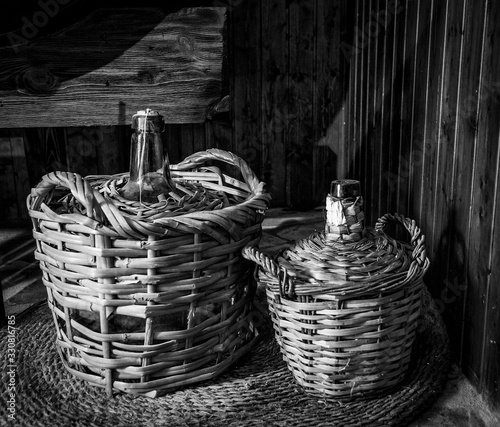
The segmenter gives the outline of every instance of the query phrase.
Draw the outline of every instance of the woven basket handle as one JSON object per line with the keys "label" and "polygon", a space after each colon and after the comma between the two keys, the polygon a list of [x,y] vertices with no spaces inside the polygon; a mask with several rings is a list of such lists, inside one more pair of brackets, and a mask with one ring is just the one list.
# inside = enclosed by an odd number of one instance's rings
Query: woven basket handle
{"label": "woven basket handle", "polygon": [[[44,211],[45,215],[54,216],[59,220],[73,222],[84,225],[95,230],[99,229],[101,233],[112,235],[117,233],[123,237],[128,238],[142,238],[141,230],[136,229],[133,224],[140,222],[123,216],[118,207],[116,207],[112,201],[105,199],[103,195],[95,188],[90,183],[87,179],[76,173],[56,171],[45,175],[37,186],[31,190],[31,192],[27,199],[28,208],[32,217],[37,216],[37,211]],[[52,197],[53,192],[57,187],[69,189],[72,194],[85,208],[85,216],[73,213],[69,216],[64,214],[60,215],[52,211],[47,205]],[[104,224],[108,221],[111,228]]]}
{"label": "woven basket handle", "polygon": [[[149,222],[123,215],[123,213],[115,203],[99,192],[89,177],[85,178],[75,173],[57,171],[45,175],[37,187],[32,189],[27,201],[31,216],[38,216],[38,211],[43,210],[45,214],[53,217],[57,216],[58,220],[82,223],[94,229],[98,228],[109,235],[117,234],[125,238],[134,238],[141,239],[149,235],[161,236],[165,234],[165,223]],[[246,184],[254,195],[259,196],[255,200],[251,200],[252,206],[247,206],[258,209],[265,209],[268,197],[264,190],[264,184],[259,181],[246,162],[233,154],[222,150],[212,149],[204,152],[195,153],[176,166],[176,170],[186,170],[195,168],[210,160],[220,160],[239,168]],[[85,216],[73,213],[71,217],[57,214],[47,207],[56,187],[69,189],[73,196],[85,209]],[[166,223],[172,221],[172,227],[177,227],[179,222],[175,219],[165,218]],[[201,227],[198,223],[194,224],[191,219],[190,227]]]}
{"label": "woven basket handle", "polygon": [[234,166],[240,169],[244,180],[253,191],[259,185],[260,181],[245,161],[231,152],[218,149],[208,149],[208,150],[195,153],[187,157],[175,166],[175,170],[188,170],[198,166],[200,166],[211,160],[218,160]]}
{"label": "woven basket handle", "polygon": [[95,203],[96,199],[102,199],[102,197],[90,184],[87,180],[77,173],[57,171],[44,175],[36,187],[31,189],[31,193],[28,197],[28,209],[37,210],[44,204],[46,199],[51,197],[52,193],[57,187],[61,187],[69,189],[73,195],[86,209],[87,217],[98,220],[102,220],[102,211],[97,203]]}
{"label": "woven basket handle", "polygon": [[425,238],[420,229],[416,224],[415,220],[405,217],[402,215],[396,213],[394,214],[386,214],[378,219],[375,225],[375,230],[378,232],[382,232],[388,223],[396,223],[404,226],[411,236],[411,243],[414,248],[412,254],[413,258],[417,261],[418,265],[425,270],[428,268],[429,261],[426,255]]}
{"label": "woven basket handle", "polygon": [[287,296],[291,298],[294,294],[295,290],[295,282],[292,276],[288,273],[287,269],[275,262],[272,258],[260,251],[255,246],[245,246],[242,250],[242,256],[246,259],[254,262],[258,266],[260,266],[265,273],[274,277],[278,282],[280,293],[282,297]]}
{"label": "woven basket handle", "polygon": [[274,276],[279,276],[280,267],[272,258],[260,251],[254,246],[245,246],[242,250],[242,254],[245,259],[252,261],[259,266],[265,271],[269,273]]}

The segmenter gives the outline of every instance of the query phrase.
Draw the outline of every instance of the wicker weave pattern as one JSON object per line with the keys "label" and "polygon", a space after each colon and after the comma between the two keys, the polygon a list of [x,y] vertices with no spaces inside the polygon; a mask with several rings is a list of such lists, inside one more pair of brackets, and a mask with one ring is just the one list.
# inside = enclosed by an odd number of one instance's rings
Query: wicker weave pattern
{"label": "wicker weave pattern", "polygon": [[328,195],[326,200],[327,208],[326,206],[327,218],[325,230],[333,239],[349,241],[358,241],[363,237],[364,225],[363,197],[360,197],[343,199]]}
{"label": "wicker weave pattern", "polygon": [[[380,218],[374,230],[368,229],[365,238],[359,242],[347,244],[330,240],[327,233],[319,233],[301,241],[280,255],[276,262],[253,247],[244,248],[243,255],[260,265],[258,276],[267,289],[267,296],[276,336],[284,358],[298,383],[309,393],[335,399],[379,393],[396,385],[402,378],[408,367],[420,309],[423,284],[422,277],[429,265],[424,246],[425,240],[415,222],[396,214]],[[392,239],[382,231],[389,221],[403,224],[412,236],[412,247]]]}
{"label": "wicker weave pattern", "polygon": [[[248,262],[239,255],[243,246],[258,243],[261,233],[261,222],[270,197],[246,163],[233,154],[219,150],[209,150],[191,156],[171,169],[177,191],[164,200],[148,205],[121,199],[116,190],[124,176],[82,178],[76,174],[57,172],[46,175],[27,199],[37,244],[36,257],[40,263],[57,331],[58,350],[67,369],[78,377],[107,389],[109,395],[114,389],[136,394],[155,396],[188,384],[212,378],[225,370],[253,345],[256,335],[252,322],[252,299],[255,289]],[[244,181],[227,176],[217,168],[205,164],[214,160],[222,161],[240,169]]]}

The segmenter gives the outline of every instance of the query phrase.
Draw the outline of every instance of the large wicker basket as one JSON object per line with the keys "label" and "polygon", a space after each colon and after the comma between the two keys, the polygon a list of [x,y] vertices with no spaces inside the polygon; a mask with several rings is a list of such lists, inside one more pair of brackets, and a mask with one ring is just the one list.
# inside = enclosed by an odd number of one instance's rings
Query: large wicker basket
{"label": "large wicker basket", "polygon": [[[251,348],[258,334],[253,323],[252,299],[256,285],[252,275],[253,265],[241,257],[241,250],[246,244],[257,245],[261,235],[261,224],[270,196],[245,162],[231,153],[214,149],[192,155],[170,169],[176,188],[166,199],[154,204],[131,202],[120,197],[117,190],[127,179],[127,174],[83,178],[75,173],[57,172],[47,174],[27,198],[37,246],[35,257],[39,260],[57,332],[57,347],[65,367],[77,377],[106,388],[109,395],[116,389],[128,393],[156,396],[186,385],[213,378],[224,371]],[[230,177],[215,165],[218,161],[228,164],[231,171],[239,170],[242,177]]]}
{"label": "large wicker basket", "polygon": [[[327,232],[317,233],[281,253],[275,260],[253,247],[244,248],[243,255],[258,264],[258,279],[266,288],[269,307],[275,331],[275,336],[285,360],[296,381],[309,393],[327,399],[344,399],[379,394],[400,382],[407,370],[418,323],[423,285],[422,277],[428,266],[423,236],[414,221],[399,215],[386,215],[378,220],[374,230],[367,228],[365,238],[355,243],[334,240]],[[393,240],[383,230],[388,221],[404,225],[411,235],[412,246]]]}

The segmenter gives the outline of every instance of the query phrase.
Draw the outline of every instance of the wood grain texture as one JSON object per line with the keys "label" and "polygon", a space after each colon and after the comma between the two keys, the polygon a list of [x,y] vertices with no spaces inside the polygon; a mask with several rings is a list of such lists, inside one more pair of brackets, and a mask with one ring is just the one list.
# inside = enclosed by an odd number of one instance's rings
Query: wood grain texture
{"label": "wood grain texture", "polygon": [[497,172],[496,180],[494,184],[495,188],[495,197],[493,211],[494,212],[492,236],[490,254],[489,260],[490,272],[487,285],[488,287],[487,291],[485,329],[485,344],[483,358],[481,377],[482,380],[481,389],[488,402],[500,412],[500,309],[499,305],[500,297],[500,270],[498,267],[500,263],[500,153],[499,149],[497,160],[496,172]]}
{"label": "wood grain texture", "polygon": [[[110,126],[88,127],[81,129],[84,136],[94,142],[96,146],[97,166],[99,173],[104,174],[114,174],[128,170],[130,155],[130,142],[132,131],[130,127],[126,125],[120,126]],[[168,150],[169,145],[164,134],[164,149]]]}
{"label": "wood grain texture", "polygon": [[470,208],[472,201],[472,183],[475,146],[481,142],[477,140],[477,128],[479,109],[477,94],[480,86],[481,65],[483,48],[485,10],[486,2],[477,3],[467,0],[465,7],[462,64],[457,104],[457,130],[454,145],[452,177],[452,196],[450,210],[448,215],[449,239],[449,253],[446,303],[444,312],[445,318],[450,325],[455,324],[461,327],[449,329],[453,354],[457,355],[458,362],[467,370],[467,355],[463,354],[464,336],[464,329],[463,324],[465,313],[468,309],[470,294],[474,292],[475,285],[471,283],[469,275],[470,270],[469,255],[470,249],[468,245],[469,235],[475,232],[470,226]]}
{"label": "wood grain texture", "polygon": [[230,34],[232,34],[231,53],[232,79],[232,97],[234,108],[232,117],[233,139],[232,151],[245,160],[260,178],[262,169],[262,154],[263,150],[262,137],[262,113],[261,109],[262,85],[261,56],[261,1],[243,0],[235,7],[230,9],[229,14],[231,22]]}
{"label": "wood grain texture", "polygon": [[415,110],[414,103],[416,88],[416,66],[418,31],[418,27],[415,21],[415,16],[418,16],[419,5],[419,1],[413,1],[408,4],[403,13],[405,22],[404,31],[401,35],[404,39],[404,45],[405,59],[402,70],[403,76],[401,123],[401,127],[400,137],[398,141],[398,161],[393,174],[390,173],[386,175],[389,186],[389,191],[397,191],[397,202],[394,208],[397,212],[410,212],[409,204],[411,163],[413,149],[414,129],[414,123],[413,119]]}
{"label": "wood grain texture", "polygon": [[352,179],[359,179],[361,136],[360,124],[362,108],[361,100],[363,87],[361,78],[362,72],[362,57],[364,49],[364,42],[360,33],[360,26],[362,29],[363,3],[359,0],[355,0],[357,2],[349,4],[353,11],[352,27],[351,31],[346,32],[346,38],[341,41],[342,51],[346,57],[349,64],[348,67],[349,82],[347,100],[348,98],[348,114],[346,118],[347,136],[348,134],[347,147],[347,165],[348,177]]}
{"label": "wood grain texture", "polygon": [[288,138],[289,142],[286,155],[287,163],[287,175],[289,183],[287,197],[290,207],[298,209],[307,209],[312,207],[313,157],[314,144],[313,137],[313,115],[317,112],[314,111],[313,82],[315,55],[315,14],[313,2],[290,2],[289,7],[289,69],[288,126]]}
{"label": "wood grain texture", "polygon": [[500,107],[498,93],[498,77],[500,69],[500,59],[497,51],[500,45],[499,6],[493,6],[493,2],[488,2],[486,8],[486,19],[483,26],[484,30],[481,79],[477,100],[478,110],[477,134],[472,173],[472,194],[469,226],[471,230],[467,244],[470,281],[468,285],[467,304],[465,314],[463,360],[471,377],[477,377],[480,385],[484,384],[488,373],[484,369],[484,353],[491,348],[492,343],[486,341],[486,335],[492,332],[488,323],[487,307],[491,287],[500,285],[490,281],[492,267],[491,260],[493,245],[492,237],[495,229],[494,216],[495,200],[497,196],[496,179],[498,160],[500,128]]}
{"label": "wood grain texture", "polygon": [[207,148],[218,148],[227,151],[231,151],[232,137],[232,128],[229,122],[223,121],[215,121],[211,122],[205,122],[205,132],[206,144]]}
{"label": "wood grain texture", "polygon": [[345,113],[346,106],[344,89],[343,68],[346,63],[346,59],[339,50],[341,33],[341,20],[345,14],[344,3],[326,2],[319,0],[316,5],[316,17],[317,25],[314,81],[313,107],[315,111],[314,116],[313,139],[314,143],[313,154],[313,178],[314,200],[325,200],[332,180],[346,178],[345,160],[347,147],[344,131]]}
{"label": "wood grain texture", "polygon": [[0,214],[5,218],[17,218],[19,214],[17,202],[14,174],[14,169],[11,156],[11,142],[9,136],[5,137],[0,137],[0,183],[2,190],[0,193]]}
{"label": "wood grain texture", "polygon": [[164,141],[164,151],[168,154],[170,163],[173,164],[179,163],[183,159],[181,151],[182,150],[183,142],[181,135],[181,129],[187,125],[175,124],[166,124],[165,128]]}
{"label": "wood grain texture", "polygon": [[[407,26],[406,13],[409,6],[392,10],[390,0],[384,3],[386,16],[391,20],[387,28],[386,43],[386,50],[388,57],[386,85],[385,83],[384,90],[389,93],[384,96],[391,99],[388,103],[386,116],[383,121],[383,140],[388,140],[388,154],[384,155],[381,149],[382,163],[381,170],[383,174],[389,173],[393,175],[398,174],[399,170],[401,151],[401,145],[408,143],[408,138],[402,131],[405,118],[404,113],[405,103],[407,102],[406,81],[411,79],[405,73],[405,68],[411,60],[411,50],[406,50]],[[380,206],[381,212],[406,212],[399,205],[399,195],[397,186],[392,186],[385,176],[381,177]]]}
{"label": "wood grain texture", "polygon": [[263,178],[273,196],[272,205],[277,206],[287,205],[287,185],[286,162],[275,159],[285,159],[288,139],[287,127],[289,114],[288,109],[288,41],[287,37],[288,25],[288,17],[285,0],[272,0],[262,2],[262,77],[262,128],[263,150]]}
{"label": "wood grain texture", "polygon": [[[463,58],[465,51],[463,27],[465,23],[465,0],[459,0],[452,5],[448,2],[446,33],[443,46],[442,91],[440,110],[439,127],[436,131],[437,144],[435,181],[433,198],[427,202],[434,204],[431,235],[433,243],[429,241],[433,262],[429,274],[434,278],[434,294],[440,303],[442,314],[447,322],[454,318],[461,319],[463,307],[463,297],[460,291],[456,289],[457,273],[450,268],[443,268],[443,264],[450,266],[450,251],[452,247],[452,242],[459,245],[461,231],[455,229],[455,205],[453,195],[453,173],[454,157],[457,147],[461,140],[458,123],[460,113],[459,102],[461,95],[460,85],[464,69]],[[453,340],[453,350],[458,356],[460,339]],[[452,303],[445,305],[444,300]]]}
{"label": "wood grain texture", "polygon": [[23,221],[29,219],[26,203],[26,197],[29,193],[30,189],[25,149],[25,143],[23,133],[18,129],[12,129],[10,132],[10,142],[12,159],[13,173],[13,180],[9,185],[14,185],[16,197],[18,214],[16,219]]}
{"label": "wood grain texture", "polygon": [[444,69],[452,64],[444,62],[447,24],[450,9],[447,1],[434,1],[432,11],[431,38],[429,48],[428,90],[424,139],[424,148],[422,170],[420,202],[420,217],[429,231],[427,239],[430,259],[435,259],[437,245],[434,241],[436,236],[432,232],[434,224],[434,214],[436,193],[440,191],[436,184],[436,178],[440,157],[441,141],[442,103],[444,84]]}
{"label": "wood grain texture", "polygon": [[[349,82],[352,117],[348,121],[347,133],[358,150],[358,156],[352,164],[353,175],[368,184],[365,197],[376,199],[379,208],[386,203],[389,210],[397,210],[415,219],[426,236],[431,265],[425,279],[447,324],[454,358],[481,393],[499,410],[500,355],[500,333],[498,259],[500,237],[499,195],[500,175],[500,96],[498,47],[500,43],[500,5],[490,1],[412,0],[404,3],[406,10],[396,16],[394,30],[383,45],[368,45],[352,65],[350,76],[356,80]],[[357,5],[356,27],[365,28],[369,17],[366,12],[370,2]],[[390,102],[380,93],[381,77],[392,80]],[[369,160],[374,153],[378,154],[376,165],[370,165]],[[387,71],[388,64],[392,64],[392,78]],[[386,193],[384,181],[389,183]]]}
{"label": "wood grain texture", "polygon": [[377,196],[374,197],[373,189],[374,173],[379,174],[374,169],[373,164],[377,155],[376,151],[377,135],[374,131],[374,124],[376,111],[375,106],[377,92],[376,88],[377,84],[377,57],[379,34],[373,32],[373,15],[377,7],[377,0],[367,0],[365,6],[363,26],[363,31],[366,42],[365,55],[365,66],[366,74],[364,75],[365,83],[365,90],[363,102],[367,106],[363,120],[363,145],[362,149],[363,163],[362,170],[360,171],[363,182],[362,187],[365,191],[365,194],[371,196],[365,198],[365,211],[367,224],[373,224],[373,220],[376,215],[376,210]]}
{"label": "wood grain texture", "polygon": [[85,131],[84,133],[81,129],[76,127],[65,128],[65,138],[66,164],[69,171],[83,175],[98,175],[97,141],[102,138],[99,132],[93,133],[97,128],[82,129]]}
{"label": "wood grain texture", "polygon": [[[366,166],[366,125],[367,117],[369,113],[367,108],[362,107],[366,105],[367,93],[367,85],[369,68],[368,67],[368,47],[369,39],[364,32],[365,25],[368,21],[370,2],[366,1],[361,1],[359,7],[358,24],[356,30],[356,36],[360,52],[359,51],[357,59],[360,65],[359,72],[359,89],[357,94],[359,101],[360,108],[357,120],[358,135],[356,148],[355,167],[354,177],[360,181],[362,191],[366,197],[369,196],[368,189],[366,182],[367,177]],[[368,219],[370,206],[365,204],[365,213]]]}
{"label": "wood grain texture", "polygon": [[[352,31],[346,34],[345,47],[349,49],[347,56],[349,64],[349,91],[348,95],[349,105],[348,104],[349,112],[347,119],[348,149],[348,176],[352,179],[358,179],[358,147],[360,144],[360,135],[358,123],[360,119],[361,105],[360,101],[361,85],[361,62],[362,42],[358,36],[358,31],[360,20],[362,5],[360,0],[356,0],[355,4],[350,6],[354,8]],[[346,49],[342,49],[345,56]]]}
{"label": "wood grain texture", "polygon": [[169,123],[192,123],[205,121],[209,107],[221,99],[223,50],[223,32],[226,14],[224,8],[193,8],[166,15],[161,9],[146,8],[142,9],[115,8],[97,10],[82,21],[58,33],[37,39],[29,44],[17,46],[15,51],[10,47],[0,48],[0,127],[36,127],[128,124],[134,113],[147,107],[159,110]]}
{"label": "wood grain texture", "polygon": [[[353,39],[354,29],[354,25],[356,18],[356,2],[351,2],[347,0],[343,0],[341,3],[339,23],[339,30],[340,34],[339,41],[339,55],[342,59],[340,69],[342,85],[343,101],[342,107],[344,122],[343,133],[344,137],[342,141],[344,145],[344,156],[337,156],[337,163],[339,166],[339,176],[349,178],[350,176],[350,167],[352,154],[351,149],[353,138],[352,126],[350,124],[354,117],[354,107],[355,103],[353,102],[355,89],[353,83],[355,80],[355,61],[351,60],[354,41]],[[343,47],[350,47],[347,53]]]}
{"label": "wood grain texture", "polygon": [[412,143],[412,150],[410,160],[410,191],[409,198],[410,204],[408,214],[415,218],[423,229],[426,229],[425,219],[422,215],[421,209],[422,177],[424,169],[426,142],[425,138],[427,121],[430,117],[427,114],[429,91],[429,85],[430,49],[432,41],[432,25],[434,0],[429,1],[421,0],[419,3],[417,26],[418,24],[418,33],[417,37],[415,71],[416,78],[415,85],[414,112],[413,119],[414,123]]}
{"label": "wood grain texture", "polygon": [[376,133],[378,142],[374,158],[376,179],[372,182],[372,188],[378,187],[377,196],[375,215],[379,217],[389,211],[388,206],[389,194],[387,190],[387,182],[382,171],[389,171],[393,155],[392,151],[393,141],[390,123],[399,118],[394,113],[394,104],[396,100],[396,94],[402,93],[393,76],[393,67],[396,54],[393,52],[395,41],[402,38],[394,37],[399,22],[396,16],[389,14],[387,8],[387,1],[380,0],[372,17],[378,25],[377,56],[382,58],[377,65],[377,75],[375,112],[374,131]]}
{"label": "wood grain texture", "polygon": [[36,186],[44,174],[54,171],[68,171],[68,167],[65,146],[66,132],[66,128],[30,128],[24,129],[23,134],[25,145],[30,187]]}

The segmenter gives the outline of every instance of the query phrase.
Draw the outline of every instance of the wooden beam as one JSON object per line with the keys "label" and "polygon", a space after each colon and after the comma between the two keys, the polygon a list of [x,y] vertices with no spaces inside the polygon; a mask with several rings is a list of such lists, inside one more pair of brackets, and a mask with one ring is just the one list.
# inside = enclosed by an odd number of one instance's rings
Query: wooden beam
{"label": "wooden beam", "polygon": [[35,127],[113,125],[129,124],[134,113],[147,107],[159,110],[169,123],[187,123],[204,122],[209,108],[222,98],[223,37],[226,14],[226,8],[209,7],[183,9],[176,13],[166,14],[163,9],[155,8],[129,9],[98,9],[81,21],[58,33],[35,39],[31,43],[0,47],[0,127]]}

